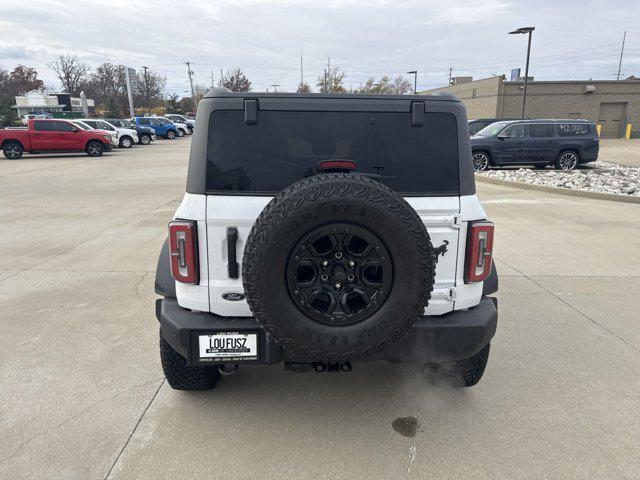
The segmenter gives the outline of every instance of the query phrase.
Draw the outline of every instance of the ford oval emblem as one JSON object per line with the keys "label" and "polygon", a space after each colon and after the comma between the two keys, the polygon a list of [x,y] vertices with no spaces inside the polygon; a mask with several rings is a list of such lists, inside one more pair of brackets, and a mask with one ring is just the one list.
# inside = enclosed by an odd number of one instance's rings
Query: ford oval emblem
{"label": "ford oval emblem", "polygon": [[229,293],[224,293],[222,296],[223,299],[230,301],[241,301],[245,299],[245,297],[244,293],[232,292],[227,292]]}

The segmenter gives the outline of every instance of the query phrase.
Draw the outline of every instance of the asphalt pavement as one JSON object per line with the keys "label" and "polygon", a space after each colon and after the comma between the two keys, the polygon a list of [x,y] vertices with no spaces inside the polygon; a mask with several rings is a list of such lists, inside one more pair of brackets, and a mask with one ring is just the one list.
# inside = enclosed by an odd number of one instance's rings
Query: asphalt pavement
{"label": "asphalt pavement", "polygon": [[[566,196],[479,183],[477,192],[496,228],[495,258],[500,278],[498,330],[484,378],[475,388],[460,390],[426,382],[415,367],[381,363],[357,364],[350,374],[294,374],[277,367],[244,367],[209,392],[177,392],[164,381],[158,357],[158,325],[154,315],[154,270],[167,225],[184,192],[189,142],[188,137],[91,158],[84,156],[28,156],[18,161],[0,161],[0,479],[154,479],[158,478],[283,479],[542,479],[640,479],[640,247],[640,205]],[[393,429],[404,416],[416,418],[415,432]]]}

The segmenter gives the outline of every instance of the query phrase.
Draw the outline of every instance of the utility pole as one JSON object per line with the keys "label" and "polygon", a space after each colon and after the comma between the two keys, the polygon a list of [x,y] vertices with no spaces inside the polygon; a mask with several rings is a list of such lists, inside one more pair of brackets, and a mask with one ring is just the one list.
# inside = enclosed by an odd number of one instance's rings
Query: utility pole
{"label": "utility pole", "polygon": [[223,83],[224,77],[222,68],[220,68],[220,87],[223,87]]}
{"label": "utility pole", "polygon": [[325,67],[324,74],[324,78],[323,93],[327,93],[328,92],[327,77],[327,71]]}
{"label": "utility pole", "polygon": [[189,61],[185,62],[186,65],[188,70],[188,74],[191,90],[193,107],[194,109],[194,113],[197,109],[197,106],[194,91],[192,75],[193,75],[193,72],[190,67],[190,62]]}
{"label": "utility pole", "polygon": [[300,84],[303,85],[304,83],[303,63],[303,57],[302,42],[301,42],[300,61],[300,73],[301,77],[300,78]]}
{"label": "utility pole", "polygon": [[274,92],[277,93],[277,86],[278,88],[279,84],[271,84],[272,87],[274,87]]}
{"label": "utility pole", "polygon": [[449,67],[448,81],[448,85],[451,85],[452,83],[452,73],[453,67]]}
{"label": "utility pole", "polygon": [[623,57],[625,43],[626,37],[626,31],[625,29],[623,36],[623,38],[621,50],[616,80],[620,80],[621,70],[622,61]]}
{"label": "utility pole", "polygon": [[213,70],[210,71],[211,75],[211,88],[214,88],[215,85],[214,78]]}
{"label": "utility pole", "polygon": [[148,67],[144,66],[142,67],[144,71],[143,77],[144,81],[144,85],[143,106],[143,114],[146,115],[146,110],[148,102],[148,93],[149,89],[148,84],[148,77],[147,73]]}

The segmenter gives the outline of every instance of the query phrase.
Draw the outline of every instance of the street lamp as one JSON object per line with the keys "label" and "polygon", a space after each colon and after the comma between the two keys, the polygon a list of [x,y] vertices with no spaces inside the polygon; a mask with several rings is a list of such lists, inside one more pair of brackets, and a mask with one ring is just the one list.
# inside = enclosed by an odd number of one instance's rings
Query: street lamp
{"label": "street lamp", "polygon": [[412,71],[406,72],[406,74],[413,74],[414,76],[414,95],[417,95],[417,70]]}
{"label": "street lamp", "polygon": [[525,110],[527,90],[528,78],[529,64],[531,44],[532,32],[536,29],[532,26],[530,27],[522,27],[508,33],[511,34],[528,34],[528,41],[525,72],[524,82],[523,97],[521,118],[525,118]]}

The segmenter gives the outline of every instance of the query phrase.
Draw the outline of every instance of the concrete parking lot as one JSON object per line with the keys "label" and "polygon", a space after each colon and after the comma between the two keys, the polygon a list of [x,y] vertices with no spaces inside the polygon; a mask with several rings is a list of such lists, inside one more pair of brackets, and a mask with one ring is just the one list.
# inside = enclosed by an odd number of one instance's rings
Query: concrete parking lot
{"label": "concrete parking lot", "polygon": [[[479,183],[477,191],[496,226],[495,258],[500,276],[500,320],[486,375],[478,386],[464,391],[426,383],[416,368],[383,363],[357,364],[351,374],[292,374],[280,367],[242,367],[237,375],[222,380],[213,392],[175,392],[165,383],[159,363],[153,289],[156,260],[170,218],[184,191],[189,138],[111,153],[101,158],[40,156],[0,162],[0,327],[0,478],[92,479],[183,478],[443,479],[640,478],[640,330],[637,317],[640,310],[640,205],[571,197]],[[419,426],[415,437],[403,437],[391,427],[396,417],[416,416]]]}
{"label": "concrete parking lot", "polygon": [[600,146],[599,159],[605,161],[631,167],[640,167],[640,139],[632,139],[628,140],[624,139],[600,139]]}

